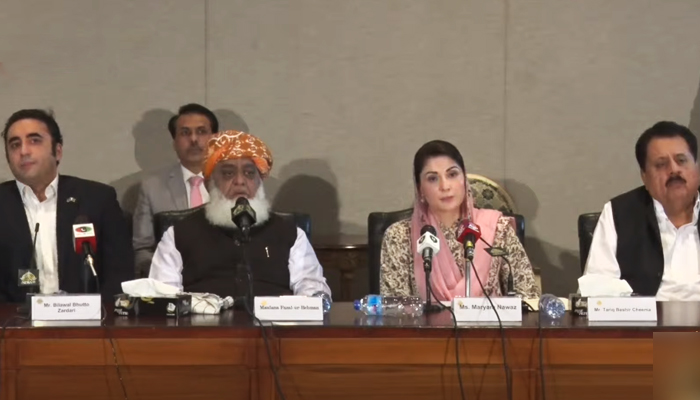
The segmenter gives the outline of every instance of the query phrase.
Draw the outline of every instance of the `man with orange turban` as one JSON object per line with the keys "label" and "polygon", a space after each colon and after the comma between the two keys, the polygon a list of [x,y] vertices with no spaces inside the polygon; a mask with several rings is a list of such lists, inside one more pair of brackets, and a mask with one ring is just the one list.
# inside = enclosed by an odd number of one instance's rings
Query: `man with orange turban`
{"label": "man with orange turban", "polygon": [[[269,176],[273,163],[272,154],[264,142],[249,133],[234,131],[226,131],[215,135],[208,143],[208,153],[203,170],[211,201],[166,231],[154,254],[149,277],[177,287],[186,292],[213,293],[223,297],[240,297],[246,294],[247,286],[241,286],[240,266],[244,261],[243,246],[252,272],[253,292],[255,296],[300,295],[313,295],[320,292],[330,295],[330,290],[323,275],[323,270],[306,235],[295,223],[272,212],[264,191],[263,180]],[[241,233],[232,220],[232,210],[240,197],[246,198],[255,213],[255,222],[250,231],[250,241],[241,246]]]}

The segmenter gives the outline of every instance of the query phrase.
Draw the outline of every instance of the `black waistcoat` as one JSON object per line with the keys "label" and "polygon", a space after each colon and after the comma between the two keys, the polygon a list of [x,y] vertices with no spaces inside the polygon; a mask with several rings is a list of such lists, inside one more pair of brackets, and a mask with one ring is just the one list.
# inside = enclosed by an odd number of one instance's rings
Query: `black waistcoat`
{"label": "black waistcoat", "polygon": [[175,245],[182,257],[183,263],[182,275],[184,291],[213,293],[222,296],[240,297],[246,295],[248,282],[244,261],[244,251],[252,273],[253,291],[254,296],[275,296],[291,294],[290,286],[289,259],[290,251],[297,237],[297,231],[293,221],[288,221],[274,214],[262,226],[256,226],[251,229],[251,242],[241,245],[240,231],[213,226],[205,217],[205,210],[203,209],[174,224]]}
{"label": "black waistcoat", "polygon": [[644,186],[623,194],[611,200],[614,223],[617,235],[617,249],[616,256],[621,272],[621,278],[628,282],[636,294],[647,296],[655,296],[660,286],[664,270],[664,256],[659,227],[654,208],[653,199]]}

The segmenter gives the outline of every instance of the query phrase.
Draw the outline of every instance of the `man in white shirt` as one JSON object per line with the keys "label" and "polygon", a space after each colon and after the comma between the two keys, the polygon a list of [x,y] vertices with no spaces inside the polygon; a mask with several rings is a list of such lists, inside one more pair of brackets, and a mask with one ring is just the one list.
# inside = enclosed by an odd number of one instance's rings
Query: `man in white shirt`
{"label": "man in white shirt", "polygon": [[[272,164],[272,157],[266,145],[259,139],[245,132],[227,131],[217,135],[210,141],[208,157],[204,167],[204,174],[211,197],[210,202],[167,230],[158,245],[151,265],[149,277],[189,292],[213,293],[222,296],[242,297],[248,294],[245,263],[250,266],[253,294],[258,295],[313,295],[320,291],[330,296],[330,290],[323,275],[323,270],[306,235],[294,222],[271,212],[264,192],[263,181],[269,174]],[[250,231],[250,243],[242,243],[241,233],[232,220],[232,209],[240,197],[247,198],[256,215],[256,221]]]}
{"label": "man in white shirt", "polygon": [[179,163],[146,179],[142,183],[133,218],[133,246],[135,250],[136,267],[140,276],[147,275],[157,240],[154,233],[153,216],[157,213],[166,211],[181,210],[198,207],[209,201],[209,194],[204,183],[202,167],[206,154],[207,143],[214,133],[218,132],[219,126],[218,121],[213,112],[201,105],[192,103],[180,107],[178,113],[169,120],[168,128],[173,139],[173,147],[179,159]]}
{"label": "man in white shirt", "polygon": [[638,139],[635,150],[644,186],[621,195],[606,203],[595,230],[584,274],[597,274],[626,280],[637,295],[656,296],[659,301],[700,300],[700,266],[699,261],[700,241],[698,233],[698,213],[700,206],[698,191],[700,180],[697,159],[697,138],[688,128],[672,122],[662,121],[645,131]]}
{"label": "man in white shirt", "polygon": [[[121,282],[133,279],[133,252],[124,215],[118,203],[114,188],[103,184],[57,173],[62,156],[63,139],[56,120],[46,111],[31,109],[17,111],[8,120],[2,133],[7,161],[16,180],[0,183],[0,220],[2,224],[0,231],[0,301],[13,302],[24,302],[27,289],[20,286],[19,277],[24,276],[26,269],[38,269],[40,293],[53,293],[61,291],[72,293],[96,292],[98,287],[105,298],[111,301],[112,296],[121,292]],[[94,224],[97,245],[93,252],[98,277],[96,282],[84,262],[84,257],[75,253],[73,241],[73,226],[78,219]],[[34,251],[33,240],[37,244]]]}

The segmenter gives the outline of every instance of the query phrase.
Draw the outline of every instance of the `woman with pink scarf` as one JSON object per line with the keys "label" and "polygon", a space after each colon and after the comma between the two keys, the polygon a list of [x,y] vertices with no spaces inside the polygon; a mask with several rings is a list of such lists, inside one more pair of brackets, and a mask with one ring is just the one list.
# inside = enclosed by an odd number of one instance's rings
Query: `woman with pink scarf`
{"label": "woman with pink scarf", "polygon": [[[515,293],[525,298],[539,298],[540,290],[535,283],[532,267],[511,223],[511,219],[498,211],[474,208],[463,159],[456,147],[446,141],[436,140],[427,143],[420,148],[414,157],[414,178],[416,187],[414,209],[411,219],[400,221],[390,226],[385,233],[382,246],[381,259],[380,288],[381,294],[389,296],[419,296],[426,299],[425,275],[422,256],[415,250],[422,226],[429,225],[435,227],[440,243],[440,251],[433,259],[431,285],[434,299],[448,301],[465,294],[464,248],[457,240],[456,232],[461,220],[468,220],[478,225],[481,230],[482,238],[493,245],[507,250],[512,269]],[[484,292],[492,297],[505,295],[509,267],[501,257],[492,257],[485,251],[486,246],[481,240],[475,245],[474,267],[484,289],[473,274],[471,281],[471,296],[482,296]]]}

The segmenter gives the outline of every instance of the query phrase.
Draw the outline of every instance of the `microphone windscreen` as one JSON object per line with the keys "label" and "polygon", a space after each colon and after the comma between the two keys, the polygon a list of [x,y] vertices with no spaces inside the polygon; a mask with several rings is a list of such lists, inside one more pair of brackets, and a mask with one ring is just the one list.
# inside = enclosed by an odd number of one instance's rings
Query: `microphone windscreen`
{"label": "microphone windscreen", "polygon": [[420,234],[421,236],[427,233],[431,233],[431,234],[436,236],[437,234],[436,229],[432,226],[430,225],[426,225],[422,227]]}
{"label": "microphone windscreen", "polygon": [[80,215],[76,217],[74,224],[86,224],[90,223],[90,221],[88,217],[84,215]]}

